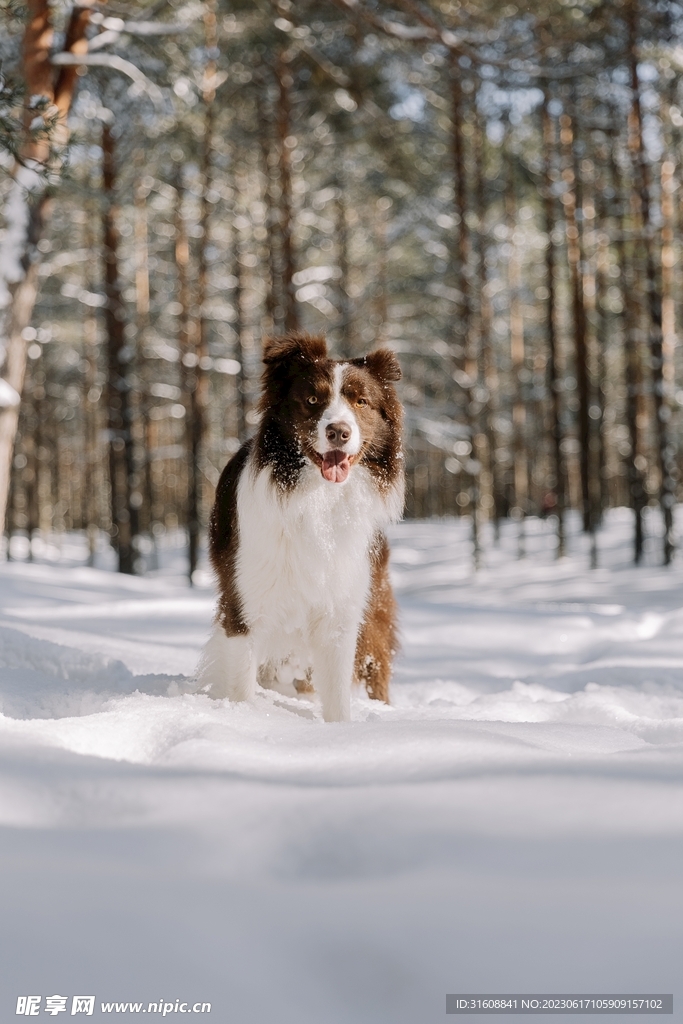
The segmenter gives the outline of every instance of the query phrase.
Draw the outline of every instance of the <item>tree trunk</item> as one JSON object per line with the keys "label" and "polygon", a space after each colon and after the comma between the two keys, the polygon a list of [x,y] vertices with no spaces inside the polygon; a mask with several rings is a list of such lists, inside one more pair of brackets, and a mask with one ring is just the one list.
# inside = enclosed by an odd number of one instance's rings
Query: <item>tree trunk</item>
{"label": "tree trunk", "polygon": [[353,354],[352,313],[349,287],[348,226],[343,177],[339,173],[336,177],[337,196],[335,201],[336,211],[336,236],[339,268],[340,272],[339,287],[340,313],[339,327],[340,339],[340,355],[344,358],[351,358]]}
{"label": "tree trunk", "polygon": [[601,524],[605,510],[609,505],[609,497],[607,467],[606,406],[608,391],[606,355],[609,341],[610,324],[608,315],[607,302],[610,239],[608,229],[605,195],[605,167],[603,161],[596,184],[596,243],[595,302],[597,319],[596,330],[596,376],[595,399],[598,412],[595,424],[595,433],[598,446],[596,518]]}
{"label": "tree trunk", "polygon": [[563,195],[570,281],[577,387],[579,400],[578,423],[583,530],[593,535],[594,525],[591,513],[590,490],[590,430],[589,407],[590,388],[588,366],[587,331],[581,265],[582,259],[579,230],[577,223],[577,177],[575,167],[574,129],[571,115],[566,113],[560,116],[560,138],[563,152],[564,164],[562,175],[567,187]]}
{"label": "tree trunk", "polygon": [[[209,382],[207,369],[208,355],[208,326],[205,313],[208,290],[208,273],[207,252],[210,235],[210,204],[208,198],[211,176],[216,64],[214,57],[210,56],[205,68],[202,96],[204,105],[204,127],[200,160],[200,169],[202,189],[200,204],[200,235],[197,258],[196,322],[191,336],[194,344],[186,354],[186,364],[189,371],[185,379],[189,407],[186,415],[188,484],[186,517],[188,533],[188,574],[191,585],[199,558],[202,504],[202,481],[201,466],[206,428]],[[205,6],[204,20],[206,51],[212,56],[217,50],[217,25],[215,0]]]}
{"label": "tree trunk", "polygon": [[188,476],[187,521],[189,548],[189,563],[188,570],[190,582],[198,564],[200,540],[202,493],[201,461],[206,430],[206,416],[209,380],[207,371],[208,343],[208,327],[205,315],[208,283],[207,249],[209,237],[209,225],[210,205],[207,198],[210,178],[211,156],[211,142],[213,123],[213,104],[211,100],[206,104],[204,138],[201,162],[202,196],[200,210],[200,222],[201,234],[197,259],[197,291],[196,300],[197,322],[192,334],[194,344],[189,367],[191,371],[186,377],[189,405],[186,421],[188,453]]}
{"label": "tree trunk", "polygon": [[[147,193],[139,180],[134,186],[134,229],[136,260],[136,305],[137,331],[136,357],[139,382],[138,401],[140,454],[143,499],[142,506],[146,513],[146,521],[144,525],[148,532],[152,548],[152,566],[157,567],[156,540],[154,530],[154,507],[155,503],[152,464],[150,417],[149,370],[145,354],[145,343],[149,326],[150,292],[148,261],[148,232],[146,202]],[[142,170],[143,151],[137,151],[136,156]]]}
{"label": "tree trunk", "polygon": [[91,390],[95,387],[97,372],[97,322],[94,313],[89,310],[84,322],[84,355],[87,367],[84,383],[84,474],[83,483],[85,490],[85,525],[88,543],[88,565],[94,565],[97,535],[99,525],[98,492],[96,466],[99,461],[98,440],[98,408],[91,395]]}
{"label": "tree trunk", "polygon": [[[465,137],[463,131],[463,109],[462,72],[456,54],[451,53],[450,71],[451,83],[452,150],[453,172],[454,210],[457,225],[457,235],[451,253],[455,287],[459,295],[459,315],[453,319],[451,341],[454,364],[453,377],[462,390],[465,403],[465,416],[474,457],[474,441],[477,431],[474,390],[477,382],[478,362],[472,327],[472,309],[469,262],[471,241],[467,221],[467,186],[465,152]],[[471,536],[474,569],[479,568],[481,558],[479,520],[480,489],[479,468],[473,456],[470,463],[471,486],[469,496],[472,529]]]}
{"label": "tree trunk", "polygon": [[387,272],[388,268],[387,253],[388,213],[392,200],[388,197],[380,197],[375,204],[374,236],[376,271],[373,292],[373,307],[377,325],[374,344],[381,345],[386,342],[386,334],[388,314],[388,285]]}
{"label": "tree trunk", "polygon": [[636,193],[638,213],[645,248],[646,266],[645,277],[649,323],[648,342],[652,375],[658,464],[660,476],[659,499],[664,524],[663,563],[669,565],[674,553],[673,515],[677,474],[674,445],[669,437],[670,408],[664,390],[663,357],[662,297],[657,277],[657,268],[650,205],[650,172],[643,139],[640,87],[638,76],[637,38],[639,15],[637,0],[631,0],[627,8],[628,49],[632,103],[629,119],[629,144],[637,186]]}
{"label": "tree trunk", "polygon": [[[510,307],[510,352],[513,383],[512,436],[515,506],[519,517],[518,558],[526,554],[525,519],[528,512],[529,472],[526,442],[526,407],[524,396],[525,347],[524,326],[521,305],[521,270],[518,248],[515,241],[516,211],[514,164],[512,154],[507,154],[508,170],[505,195],[505,209],[509,249],[508,268],[508,283]],[[506,132],[506,145],[509,139],[509,132]]]}
{"label": "tree trunk", "polygon": [[661,254],[662,302],[662,333],[663,337],[662,352],[663,365],[662,370],[664,394],[668,399],[673,392],[675,380],[674,365],[674,356],[676,344],[676,316],[674,292],[674,267],[676,261],[674,243],[675,236],[674,227],[674,192],[676,188],[674,177],[675,165],[672,152],[662,163],[661,170],[662,249]]}
{"label": "tree trunk", "polygon": [[548,384],[551,405],[552,447],[554,468],[557,524],[557,559],[565,555],[565,472],[562,454],[562,427],[560,397],[561,384],[556,321],[555,250],[553,235],[555,224],[555,205],[553,199],[553,154],[555,143],[555,133],[548,107],[549,98],[547,87],[543,95],[542,122],[544,169],[543,203],[544,207],[545,229],[547,239],[545,252],[546,286],[548,294],[546,312],[546,327],[549,358],[547,362]]}
{"label": "tree trunk", "polygon": [[236,399],[236,430],[238,439],[241,443],[246,439],[247,423],[247,384],[245,360],[245,323],[244,294],[245,288],[242,244],[238,228],[233,224],[233,275],[235,279],[235,284],[233,294],[233,304],[235,311],[235,319],[233,323],[236,338],[235,355],[240,367],[235,377]]}
{"label": "tree trunk", "polygon": [[23,455],[26,461],[22,471],[22,477],[26,502],[25,510],[28,545],[28,560],[33,562],[33,544],[34,536],[39,527],[38,469],[37,448],[39,441],[39,421],[36,397],[35,366],[28,366],[25,383],[20,422],[20,436],[22,440]]}
{"label": "tree trunk", "polygon": [[642,386],[642,365],[640,351],[640,332],[639,328],[640,312],[636,288],[636,278],[633,255],[633,242],[628,248],[626,242],[626,216],[624,190],[620,169],[612,145],[610,149],[610,164],[615,193],[619,206],[619,220],[616,233],[616,248],[619,267],[623,306],[624,342],[624,369],[626,389],[626,406],[625,415],[629,436],[630,451],[627,462],[627,474],[631,506],[634,512],[634,563],[640,564],[644,546],[643,509],[646,503],[643,472],[639,465],[640,447],[639,408]]}
{"label": "tree trunk", "polygon": [[577,226],[579,230],[580,275],[586,332],[586,417],[588,424],[588,494],[590,553],[591,568],[598,568],[597,528],[600,522],[600,432],[595,413],[600,410],[596,396],[596,352],[599,327],[596,301],[597,273],[596,269],[597,257],[594,192],[595,176],[595,164],[591,158],[583,158],[580,171],[578,157],[575,150],[575,179],[577,183],[577,209],[581,211],[581,223]]}
{"label": "tree trunk", "polygon": [[190,424],[194,411],[193,395],[197,385],[196,368],[196,345],[194,337],[198,323],[193,319],[189,275],[189,243],[183,211],[184,190],[182,180],[182,173],[179,168],[175,184],[176,194],[175,221],[175,258],[177,278],[177,288],[176,295],[180,310],[178,321],[179,326],[178,343],[180,358],[180,388],[183,396],[185,408],[185,459],[187,470],[186,514],[189,537],[190,493],[192,489],[193,443],[193,433]]}
{"label": "tree trunk", "polygon": [[[84,455],[83,463],[84,511],[85,527],[88,545],[88,566],[94,566],[97,537],[100,521],[98,496],[100,492],[97,468],[100,460],[99,443],[99,406],[94,389],[97,381],[98,344],[97,316],[93,307],[88,307],[83,322],[83,356],[86,366],[83,382],[83,433]],[[89,291],[95,291],[92,271],[95,254],[94,224],[96,220],[96,210],[93,203],[88,203],[83,242],[88,257],[85,274],[84,287]]]}
{"label": "tree trunk", "polygon": [[493,522],[495,541],[499,541],[500,519],[503,514],[502,490],[497,455],[497,439],[495,427],[495,419],[499,406],[499,380],[492,345],[492,311],[488,285],[486,211],[484,160],[484,133],[481,120],[477,119],[475,130],[475,166],[476,182],[475,193],[477,224],[476,242],[479,273],[478,309],[479,377],[483,383],[486,396],[481,408],[481,424],[486,443],[486,462],[490,487],[490,516]]}
{"label": "tree trunk", "polygon": [[[0,258],[0,293],[8,293],[4,332],[7,339],[3,375],[17,395],[21,395],[26,367],[26,346],[23,333],[30,323],[37,295],[38,244],[49,216],[49,202],[43,192],[44,180],[39,172],[50,156],[50,143],[45,139],[35,140],[27,133],[36,112],[29,106],[33,97],[44,97],[47,104],[42,116],[58,115],[53,141],[62,146],[66,140],[66,121],[75,86],[75,68],[62,69],[56,79],[49,59],[53,36],[49,0],[27,0],[28,16],[23,45],[23,74],[26,104],[24,118],[26,140],[22,150],[22,161],[14,166],[14,181],[5,203],[6,232]],[[0,409],[0,535],[4,530],[4,522],[11,476],[11,464],[19,414],[18,405]],[[65,51],[79,53],[87,47],[85,32],[90,16],[90,8],[76,7],[73,11],[66,35]],[[29,203],[28,189],[35,192],[35,198]],[[53,165],[53,175],[59,169]]]}
{"label": "tree trunk", "polygon": [[103,169],[103,248],[106,302],[104,315],[107,340],[107,394],[111,499],[112,537],[118,556],[118,571],[125,573],[135,573],[134,541],[138,532],[138,512],[131,505],[130,497],[135,470],[132,430],[132,411],[130,401],[129,365],[131,358],[125,337],[125,307],[122,299],[118,257],[119,241],[117,218],[115,143],[111,126],[105,122],[102,133]]}
{"label": "tree trunk", "polygon": [[271,329],[276,332],[282,331],[285,305],[281,292],[282,278],[280,270],[280,247],[279,218],[273,193],[274,185],[274,172],[278,159],[271,142],[270,130],[271,124],[262,90],[258,90],[256,99],[258,122],[258,135],[261,153],[264,179],[263,197],[266,209],[266,215],[268,280],[266,284],[265,306]]}
{"label": "tree trunk", "polygon": [[278,89],[277,124],[280,190],[279,222],[281,245],[281,287],[284,306],[283,325],[286,332],[299,329],[299,319],[293,279],[295,271],[295,265],[293,243],[293,211],[290,146],[292,141],[291,128],[291,108],[290,91],[293,84],[292,76],[284,59],[286,55],[281,53],[276,60],[276,73]]}

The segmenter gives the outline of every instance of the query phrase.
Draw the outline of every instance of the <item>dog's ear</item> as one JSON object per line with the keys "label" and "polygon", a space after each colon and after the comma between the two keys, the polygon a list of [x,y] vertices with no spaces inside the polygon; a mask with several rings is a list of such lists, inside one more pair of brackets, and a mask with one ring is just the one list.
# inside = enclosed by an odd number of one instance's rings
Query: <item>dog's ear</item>
{"label": "dog's ear", "polygon": [[328,358],[327,348],[325,339],[320,336],[312,336],[302,332],[291,332],[281,337],[270,337],[265,339],[263,351],[263,361],[268,367],[273,367],[295,358],[298,362],[314,363]]}
{"label": "dog's ear", "polygon": [[370,353],[361,361],[361,365],[365,365],[372,374],[383,383],[395,382],[401,379],[402,373],[398,360],[394,352],[386,348],[382,348]]}
{"label": "dog's ear", "polygon": [[264,340],[263,361],[265,365],[261,381],[262,388],[259,403],[259,411],[264,414],[274,407],[287,393],[293,379],[316,363],[327,361],[328,357],[325,339],[320,336],[312,336],[302,332],[291,332],[281,337],[271,337]]}

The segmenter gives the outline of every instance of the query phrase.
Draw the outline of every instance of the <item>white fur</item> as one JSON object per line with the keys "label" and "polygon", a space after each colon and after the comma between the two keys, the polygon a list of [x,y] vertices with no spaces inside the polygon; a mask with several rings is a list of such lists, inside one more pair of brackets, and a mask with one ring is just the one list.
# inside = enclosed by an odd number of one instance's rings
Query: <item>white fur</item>
{"label": "white fur", "polygon": [[216,624],[202,654],[197,674],[202,688],[216,698],[230,698],[234,700],[245,700],[252,696],[256,687],[257,666],[253,656],[253,648],[247,636],[227,637],[222,627]]}
{"label": "white fur", "polygon": [[318,423],[316,450],[321,454],[325,454],[329,450],[330,445],[326,437],[326,429],[330,424],[342,421],[347,423],[351,429],[351,437],[341,448],[350,455],[358,454],[361,446],[361,436],[359,424],[350,405],[342,396],[343,375],[346,364],[335,364],[333,372],[333,392],[329,404],[325,409]]}
{"label": "white fur", "polygon": [[270,469],[256,471],[252,455],[240,476],[237,497],[239,541],[236,574],[248,635],[228,639],[218,626],[206,647],[199,671],[199,684],[213,696],[248,700],[256,691],[259,666],[288,663],[312,668],[312,682],[321,699],[325,721],[344,721],[350,719],[350,699],[356,641],[370,589],[370,548],[375,532],[400,516],[402,505],[402,484],[382,496],[365,467],[353,467],[344,487],[325,480],[317,467],[307,464],[295,490],[283,495],[272,482]]}

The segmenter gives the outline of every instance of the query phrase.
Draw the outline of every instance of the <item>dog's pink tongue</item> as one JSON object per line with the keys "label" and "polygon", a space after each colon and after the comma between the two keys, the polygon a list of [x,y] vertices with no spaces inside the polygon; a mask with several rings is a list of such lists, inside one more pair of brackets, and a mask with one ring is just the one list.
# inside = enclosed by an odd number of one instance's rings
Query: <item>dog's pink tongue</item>
{"label": "dog's pink tongue", "polygon": [[350,462],[347,454],[338,450],[329,450],[323,457],[321,471],[325,479],[334,483],[341,483],[345,481],[349,473],[350,467]]}

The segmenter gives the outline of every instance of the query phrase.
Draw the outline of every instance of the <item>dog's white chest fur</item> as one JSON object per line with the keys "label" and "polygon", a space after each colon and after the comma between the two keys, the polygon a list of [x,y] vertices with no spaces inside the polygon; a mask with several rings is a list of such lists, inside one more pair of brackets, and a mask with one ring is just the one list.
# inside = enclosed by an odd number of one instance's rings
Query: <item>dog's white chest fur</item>
{"label": "dog's white chest fur", "polygon": [[243,474],[238,487],[239,538],[236,572],[244,619],[254,634],[260,659],[286,657],[299,637],[324,622],[331,634],[362,617],[370,581],[369,551],[375,531],[387,521],[387,507],[361,467],[344,486],[327,483],[313,465],[305,470],[297,487],[286,495],[273,485],[269,468],[256,473],[249,466]]}

